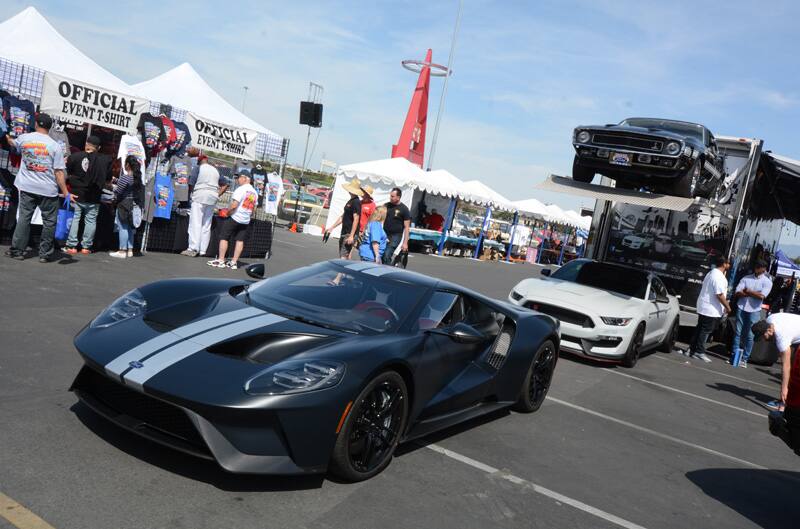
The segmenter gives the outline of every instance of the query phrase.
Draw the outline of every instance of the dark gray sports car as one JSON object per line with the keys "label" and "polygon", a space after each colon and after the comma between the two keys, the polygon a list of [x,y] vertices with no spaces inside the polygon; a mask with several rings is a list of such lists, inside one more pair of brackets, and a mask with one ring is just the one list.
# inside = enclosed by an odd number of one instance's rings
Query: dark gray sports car
{"label": "dark gray sports car", "polygon": [[[74,343],[85,362],[71,388],[85,404],[120,426],[159,443],[218,462],[228,472],[291,474],[332,471],[346,480],[368,479],[387,466],[399,442],[415,438],[506,406],[532,413],[542,404],[553,376],[559,344],[559,324],[551,317],[488,298],[459,286],[396,268],[362,262],[330,260],[256,282],[220,279],[174,279],[147,284],[117,299],[78,334]],[[263,276],[263,264],[247,272]]]}
{"label": "dark gray sports car", "polygon": [[616,125],[576,127],[573,134],[573,144],[576,151],[573,166],[573,179],[580,182],[591,182],[597,173],[616,180],[619,187],[637,188],[644,187],[656,192],[691,198],[696,196],[711,197],[724,177],[722,157],[719,153],[713,134],[703,125],[679,121],[649,118],[629,118]]}

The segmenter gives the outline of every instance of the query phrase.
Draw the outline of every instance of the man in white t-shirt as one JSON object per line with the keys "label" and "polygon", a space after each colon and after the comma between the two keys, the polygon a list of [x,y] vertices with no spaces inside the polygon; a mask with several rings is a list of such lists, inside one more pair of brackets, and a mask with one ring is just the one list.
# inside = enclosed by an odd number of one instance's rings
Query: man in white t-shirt
{"label": "man in white t-shirt", "polygon": [[[227,267],[233,269],[238,269],[238,260],[244,248],[244,243],[247,233],[247,229],[258,200],[258,196],[255,189],[250,183],[251,176],[249,170],[242,169],[236,177],[238,186],[233,193],[231,204],[228,210],[228,218],[223,222],[220,232],[219,249],[218,258],[207,262],[209,266],[221,268]],[[225,259],[230,239],[235,241],[234,253],[230,261],[226,263]]]}
{"label": "man in white t-shirt", "polygon": [[725,274],[730,267],[727,257],[719,255],[714,258],[714,268],[705,276],[696,305],[698,320],[690,346],[689,353],[691,357],[707,363],[712,362],[706,354],[705,345],[709,337],[714,330],[716,323],[732,310],[726,298],[728,283]]}
{"label": "man in white t-shirt", "polygon": [[227,184],[215,167],[210,164],[206,155],[200,154],[198,158],[197,166],[190,177],[188,184],[191,190],[191,205],[188,232],[188,248],[180,254],[190,257],[205,256],[209,244],[213,214],[219,197],[227,190]]}

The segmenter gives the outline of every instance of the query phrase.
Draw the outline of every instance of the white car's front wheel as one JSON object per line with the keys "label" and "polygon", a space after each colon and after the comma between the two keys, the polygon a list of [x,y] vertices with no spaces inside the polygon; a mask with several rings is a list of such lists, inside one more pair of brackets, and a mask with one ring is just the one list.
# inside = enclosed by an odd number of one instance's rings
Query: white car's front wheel
{"label": "white car's front wheel", "polygon": [[622,360],[622,365],[627,368],[631,368],[635,366],[639,358],[644,337],[645,327],[642,322],[637,328],[629,345],[625,355]]}

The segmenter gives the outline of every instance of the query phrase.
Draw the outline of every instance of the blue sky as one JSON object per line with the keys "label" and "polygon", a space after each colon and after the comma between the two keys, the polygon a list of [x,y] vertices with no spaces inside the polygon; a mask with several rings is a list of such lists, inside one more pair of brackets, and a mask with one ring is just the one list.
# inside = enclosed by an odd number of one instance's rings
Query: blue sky
{"label": "blue sky", "polygon": [[[591,202],[563,195],[544,193],[533,188],[549,173],[570,174],[572,160],[571,131],[578,124],[611,123],[629,116],[655,116],[701,122],[717,134],[765,138],[767,150],[800,159],[800,99],[797,21],[800,17],[800,2],[662,2],[610,0],[575,1],[465,1],[463,18],[434,168],[446,168],[464,180],[479,178],[513,200],[535,197],[571,209]],[[113,5],[89,0],[78,3],[53,1],[32,2],[68,39],[110,71],[131,83],[147,79],[188,60],[217,91],[238,107],[241,103],[244,84],[249,87],[245,112],[272,130],[291,138],[290,162],[301,162],[306,129],[297,124],[298,106],[312,80],[325,86],[325,115],[312,166],[323,156],[342,164],[387,157],[399,133],[416,79],[400,67],[401,59],[422,58],[427,47],[434,49],[434,61],[446,63],[457,1],[285,2],[175,2]],[[0,6],[1,20],[18,12],[31,2],[4,0]],[[438,79],[431,94],[431,130],[442,82]]]}

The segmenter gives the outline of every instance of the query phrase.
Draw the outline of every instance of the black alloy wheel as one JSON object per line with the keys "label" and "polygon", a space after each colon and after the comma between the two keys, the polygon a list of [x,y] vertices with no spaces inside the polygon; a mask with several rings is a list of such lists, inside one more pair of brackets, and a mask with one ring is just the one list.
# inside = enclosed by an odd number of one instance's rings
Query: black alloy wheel
{"label": "black alloy wheel", "polygon": [[546,341],[535,354],[522,386],[519,399],[512,408],[516,411],[530,413],[537,411],[544,401],[552,381],[557,359],[557,353],[555,347],[551,341]]}
{"label": "black alloy wheel", "polygon": [[640,324],[635,333],[630,343],[627,351],[622,361],[622,365],[627,368],[631,368],[635,366],[639,359],[643,342],[645,329],[643,324]]}
{"label": "black alloy wheel", "polygon": [[379,375],[368,384],[354,402],[348,414],[343,427],[338,436],[331,460],[331,469],[334,474],[348,481],[359,481],[368,479],[379,473],[389,464],[405,428],[408,410],[408,394],[405,382],[399,374],[393,371],[388,371]]}
{"label": "black alloy wheel", "polygon": [[574,181],[585,183],[591,183],[594,178],[595,174],[595,170],[593,169],[581,166],[579,161],[579,157],[577,154],[574,158],[573,164],[572,177]]}
{"label": "black alloy wheel", "polygon": [[671,327],[669,333],[661,344],[659,350],[663,352],[670,353],[674,350],[679,332],[679,320],[676,318]]}

